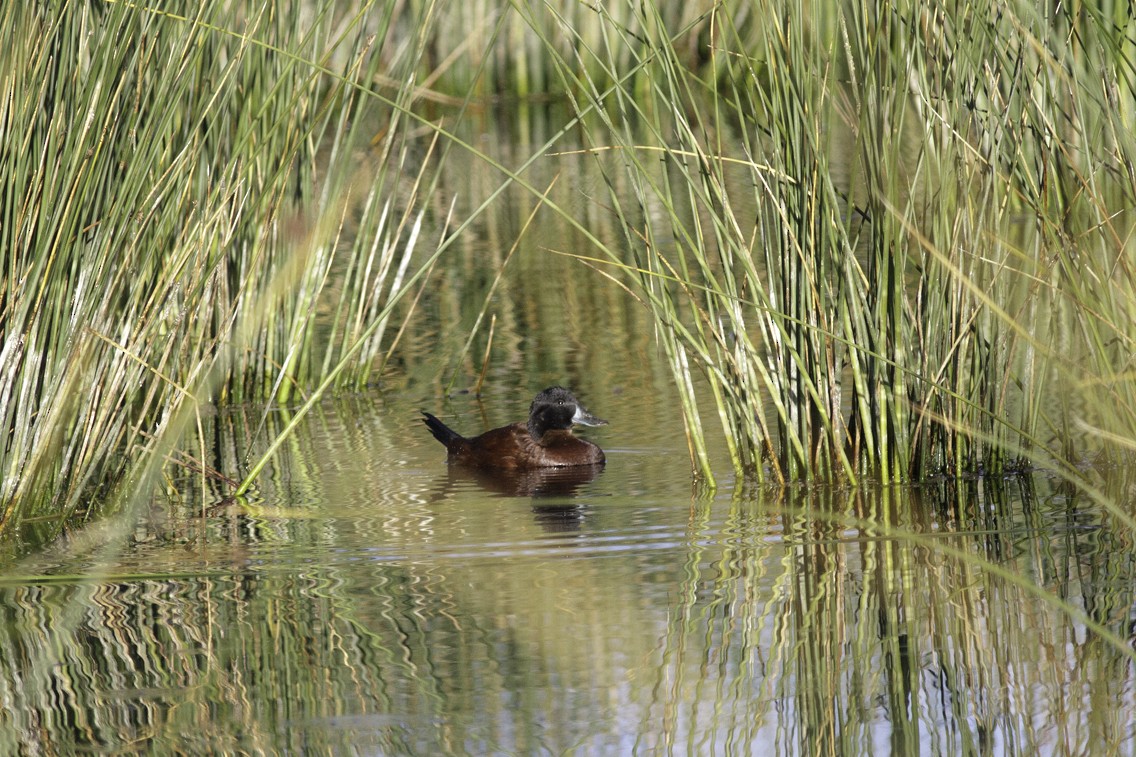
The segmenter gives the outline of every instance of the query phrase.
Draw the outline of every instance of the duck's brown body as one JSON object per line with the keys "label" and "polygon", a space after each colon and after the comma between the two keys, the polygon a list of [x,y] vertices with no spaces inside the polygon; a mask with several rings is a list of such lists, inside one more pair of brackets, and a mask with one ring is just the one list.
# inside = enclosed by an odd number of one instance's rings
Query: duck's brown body
{"label": "duck's brown body", "polygon": [[519,422],[491,430],[472,438],[462,437],[434,416],[423,411],[424,421],[432,433],[447,448],[449,462],[475,467],[513,470],[605,464],[605,455],[597,445],[574,436],[569,429],[574,422],[589,425],[601,425],[607,422],[590,415],[567,390],[554,386],[538,395],[530,409],[530,418],[527,423]]}
{"label": "duck's brown body", "polygon": [[[449,461],[476,467],[510,469],[520,469],[601,464],[605,462],[604,453],[597,445],[577,437],[567,430],[548,430],[538,440],[533,438],[526,424],[520,422],[491,430],[470,439],[459,436],[445,427],[454,436],[448,441],[442,440],[447,448]],[[445,426],[433,416],[428,414],[426,424],[434,431],[434,423]]]}

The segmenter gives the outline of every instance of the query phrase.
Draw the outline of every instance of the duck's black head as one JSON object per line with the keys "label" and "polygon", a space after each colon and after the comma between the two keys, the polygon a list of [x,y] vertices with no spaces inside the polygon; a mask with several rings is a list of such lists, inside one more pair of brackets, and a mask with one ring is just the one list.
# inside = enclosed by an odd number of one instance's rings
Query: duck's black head
{"label": "duck's black head", "polygon": [[568,429],[574,424],[594,426],[607,425],[606,421],[592,415],[580,404],[569,390],[561,387],[550,387],[539,393],[532,402],[528,424],[528,430],[533,437],[539,440],[546,431],[557,429]]}

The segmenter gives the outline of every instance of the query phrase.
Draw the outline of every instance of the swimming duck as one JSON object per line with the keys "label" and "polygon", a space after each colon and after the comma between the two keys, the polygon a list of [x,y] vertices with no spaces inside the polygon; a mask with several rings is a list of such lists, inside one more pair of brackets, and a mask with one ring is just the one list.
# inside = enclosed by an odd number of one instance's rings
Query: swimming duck
{"label": "swimming duck", "polygon": [[604,453],[597,445],[573,435],[570,430],[573,424],[593,426],[607,425],[606,421],[591,415],[567,389],[556,386],[542,390],[533,400],[527,422],[519,422],[491,430],[472,438],[465,438],[454,431],[433,415],[422,410],[424,422],[431,432],[448,450],[448,461],[475,467],[514,470],[539,468],[602,465],[605,461]]}

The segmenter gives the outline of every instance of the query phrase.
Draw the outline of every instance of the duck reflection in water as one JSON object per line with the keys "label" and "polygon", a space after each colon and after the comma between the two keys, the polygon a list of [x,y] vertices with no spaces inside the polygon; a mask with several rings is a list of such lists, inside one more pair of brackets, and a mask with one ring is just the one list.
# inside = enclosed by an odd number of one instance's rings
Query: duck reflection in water
{"label": "duck reflection in water", "polygon": [[472,468],[464,465],[456,464],[449,467],[448,480],[451,487],[474,482],[482,490],[509,497],[535,497],[539,498],[572,496],[583,486],[594,480],[603,471],[603,464],[557,468],[549,468],[522,470]]}
{"label": "duck reflection in water", "polygon": [[570,494],[581,485],[595,479],[605,463],[604,453],[597,445],[573,435],[570,429],[575,424],[592,426],[607,425],[605,421],[590,414],[568,389],[551,387],[539,393],[532,402],[528,420],[493,429],[473,438],[463,437],[430,413],[423,411],[424,422],[431,432],[447,449],[449,462],[465,469],[459,476],[476,480],[483,488],[513,496],[538,496]]}

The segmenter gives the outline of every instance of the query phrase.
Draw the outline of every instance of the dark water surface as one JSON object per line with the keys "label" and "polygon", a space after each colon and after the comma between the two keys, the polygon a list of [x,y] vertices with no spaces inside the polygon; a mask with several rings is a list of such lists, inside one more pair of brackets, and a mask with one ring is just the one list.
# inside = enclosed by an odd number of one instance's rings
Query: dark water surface
{"label": "dark water surface", "polygon": [[[223,488],[178,465],[141,509],[84,530],[4,570],[0,592],[0,753],[717,754],[1036,754],[1133,753],[1136,709],[1132,655],[1136,562],[1131,532],[1047,476],[852,490],[797,486],[785,492],[724,481],[715,493],[692,485],[681,414],[645,308],[608,280],[558,252],[591,253],[575,231],[550,216],[522,235],[532,198],[520,192],[472,226],[437,273],[379,388],[322,404],[285,444],[248,502],[222,502]],[[492,480],[451,470],[417,414],[426,408],[462,432],[476,432],[524,417],[534,392],[555,383],[569,385],[609,426],[584,432],[608,452],[608,466],[591,480]],[[232,408],[206,419],[179,449],[239,478],[290,417],[288,409]],[[603,183],[592,160],[543,160],[528,178],[542,188],[558,173],[560,200],[602,238],[621,237],[601,205]],[[461,348],[516,237],[524,237],[486,311],[497,318],[483,398],[446,392],[475,385],[489,338],[484,324],[464,358]],[[501,181],[473,163],[450,170],[439,197],[457,196],[466,212]],[[1115,502],[1131,501],[1126,475],[1100,482]],[[523,157],[534,149],[521,133],[495,141]],[[716,420],[709,402],[703,420],[712,439]],[[713,449],[719,470],[727,470],[724,449]]]}

